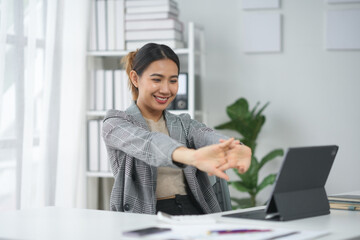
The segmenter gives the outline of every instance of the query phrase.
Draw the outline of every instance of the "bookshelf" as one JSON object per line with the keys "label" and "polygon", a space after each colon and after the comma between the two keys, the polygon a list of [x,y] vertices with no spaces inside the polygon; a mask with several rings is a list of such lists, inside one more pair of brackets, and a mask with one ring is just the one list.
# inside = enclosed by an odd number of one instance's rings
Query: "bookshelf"
{"label": "bookshelf", "polygon": [[[187,110],[170,110],[171,113],[177,114],[188,113],[191,117],[204,122],[205,118],[202,110],[201,109],[201,82],[204,78],[205,74],[205,51],[204,32],[203,28],[190,21],[187,26],[187,30],[185,34],[187,34],[187,47],[185,48],[174,49],[175,53],[179,56],[180,62],[180,73],[186,72],[188,77],[187,86],[188,84],[188,106]],[[120,68],[119,64],[122,57],[126,56],[130,52],[126,50],[119,51],[87,51],[87,67],[89,72],[95,69],[98,69],[104,66],[112,68]],[[112,178],[113,176],[110,170],[106,171],[89,171],[90,167],[89,149],[87,149],[87,163],[86,176],[89,178]],[[106,111],[98,110],[88,110],[86,114],[87,125],[89,120],[101,120],[105,117]],[[89,133],[87,130],[87,141],[89,138]],[[88,143],[86,148],[89,148]],[[89,101],[89,96],[87,98]]]}

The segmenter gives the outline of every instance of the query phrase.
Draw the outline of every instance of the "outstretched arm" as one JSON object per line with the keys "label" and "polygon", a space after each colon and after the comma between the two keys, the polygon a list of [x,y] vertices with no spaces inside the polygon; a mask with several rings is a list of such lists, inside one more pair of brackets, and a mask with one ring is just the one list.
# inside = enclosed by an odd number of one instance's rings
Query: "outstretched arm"
{"label": "outstretched arm", "polygon": [[164,134],[156,132],[151,132],[143,128],[132,116],[120,111],[109,111],[110,114],[106,117],[103,124],[102,135],[105,142],[108,148],[116,149],[147,163],[147,164],[158,167],[159,166],[169,166],[176,167],[172,161],[171,156],[174,150],[184,145]]}
{"label": "outstretched arm", "polygon": [[221,143],[207,146],[197,149],[190,149],[183,147],[178,148],[173,152],[172,157],[174,161],[188,165],[190,165],[210,174],[211,175],[215,175],[226,180],[230,180],[228,176],[224,171],[219,168],[225,165],[227,161],[226,151],[230,149],[230,146],[235,139],[231,138]]}

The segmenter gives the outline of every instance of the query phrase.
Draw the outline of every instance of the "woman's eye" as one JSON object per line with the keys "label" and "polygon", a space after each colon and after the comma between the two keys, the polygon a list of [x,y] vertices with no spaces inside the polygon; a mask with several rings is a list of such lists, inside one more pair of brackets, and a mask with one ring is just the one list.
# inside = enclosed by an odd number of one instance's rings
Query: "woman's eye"
{"label": "woman's eye", "polygon": [[177,83],[178,80],[176,79],[172,80],[169,81],[172,83]]}
{"label": "woman's eye", "polygon": [[156,82],[160,82],[162,80],[158,79],[151,79]]}

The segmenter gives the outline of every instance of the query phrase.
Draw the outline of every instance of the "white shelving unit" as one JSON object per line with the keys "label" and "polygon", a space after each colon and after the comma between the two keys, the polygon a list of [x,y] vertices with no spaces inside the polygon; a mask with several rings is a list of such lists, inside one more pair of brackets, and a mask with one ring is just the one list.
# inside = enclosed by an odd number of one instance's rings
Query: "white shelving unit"
{"label": "white shelving unit", "polygon": [[[201,97],[200,90],[196,88],[200,85],[200,81],[204,78],[205,71],[204,52],[204,32],[202,28],[191,22],[188,24],[187,37],[187,48],[174,49],[175,53],[179,56],[180,62],[180,72],[186,72],[188,75],[188,110],[171,110],[171,112],[175,114],[188,113],[193,118],[204,121],[204,117],[201,108],[198,97]],[[114,58],[120,61],[121,58],[127,55],[130,51],[88,51],[87,53],[89,70],[94,66],[96,62]],[[106,111],[87,111],[87,120],[94,119],[101,119],[105,117]],[[87,170],[86,173],[87,177],[113,177],[112,172],[96,172]]]}

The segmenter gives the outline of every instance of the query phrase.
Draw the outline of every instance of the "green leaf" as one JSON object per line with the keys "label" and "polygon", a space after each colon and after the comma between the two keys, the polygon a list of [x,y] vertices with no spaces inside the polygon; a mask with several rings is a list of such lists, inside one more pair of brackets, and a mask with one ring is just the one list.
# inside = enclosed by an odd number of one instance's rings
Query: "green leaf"
{"label": "green leaf", "polygon": [[227,113],[230,118],[234,120],[237,119],[241,119],[245,116],[249,114],[249,105],[246,99],[245,98],[241,98],[231,105],[227,107]]}
{"label": "green leaf", "polygon": [[254,113],[255,115],[256,110],[260,103],[258,101],[252,110],[250,114],[253,119],[255,117]]}
{"label": "green leaf", "polygon": [[263,180],[257,188],[256,193],[260,192],[260,191],[266,187],[266,186],[271,185],[275,182],[276,178],[276,174],[269,174],[268,176],[263,179]]}
{"label": "green leaf", "polygon": [[246,176],[247,174],[250,178],[252,188],[256,188],[258,180],[258,166],[259,164],[257,158],[254,156],[252,156],[250,168],[248,170],[245,174]]}
{"label": "green leaf", "polygon": [[261,115],[261,114],[270,103],[268,101],[259,111],[256,116],[257,117]]}
{"label": "green leaf", "polygon": [[276,149],[272,151],[262,158],[258,167],[258,171],[259,170],[268,162],[272,160],[277,157],[285,155],[284,154],[284,153],[283,149]]}
{"label": "green leaf", "polygon": [[237,131],[237,126],[235,122],[231,121],[214,127],[216,128],[214,129],[228,129]]}
{"label": "green leaf", "polygon": [[232,181],[228,183],[233,187],[239,191],[243,192],[247,192],[252,191],[241,181]]}

